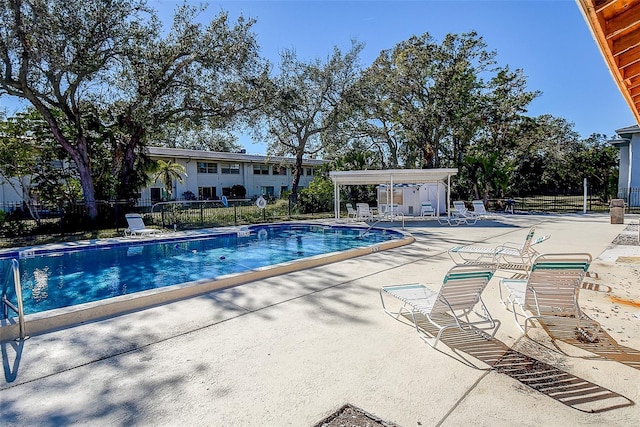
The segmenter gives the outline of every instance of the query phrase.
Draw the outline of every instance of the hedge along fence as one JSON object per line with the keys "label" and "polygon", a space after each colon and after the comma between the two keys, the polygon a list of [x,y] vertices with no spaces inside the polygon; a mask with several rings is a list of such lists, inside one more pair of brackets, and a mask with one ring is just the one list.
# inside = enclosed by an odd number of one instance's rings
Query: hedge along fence
{"label": "hedge along fence", "polygon": [[272,202],[268,202],[264,208],[258,207],[254,200],[229,200],[228,206],[223,205],[221,201],[193,202],[186,203],[181,201],[166,203],[159,203],[153,206],[149,212],[143,214],[146,223],[170,229],[180,230],[210,227],[234,226],[293,220],[299,220],[319,218],[333,218],[333,211],[308,214],[301,214],[295,205],[286,200],[279,199]]}
{"label": "hedge along fence", "polygon": [[[297,206],[286,200],[280,199],[268,203],[265,209],[258,208],[253,200],[230,200],[227,208],[219,201],[180,201],[162,204],[137,206],[127,202],[105,201],[98,203],[98,221],[92,222],[86,218],[86,208],[82,203],[41,210],[42,215],[38,222],[30,218],[26,212],[13,206],[0,206],[5,211],[0,217],[1,237],[8,238],[42,235],[61,235],[79,232],[115,229],[115,234],[120,234],[127,226],[124,215],[129,212],[137,212],[142,213],[146,224],[176,230],[210,227],[235,226],[271,222],[324,218],[333,218],[333,208],[328,212],[316,212],[308,214],[300,214]],[[583,212],[586,199],[586,211],[594,213],[609,213],[609,202],[590,194],[585,200],[584,194],[553,194],[522,197],[513,197],[516,214],[529,212],[572,213]],[[636,195],[640,198],[640,188],[635,188],[625,193],[627,206],[625,212],[630,213],[640,213],[640,206],[630,203]],[[488,209],[494,211],[503,211],[506,205],[506,199],[489,200]]]}
{"label": "hedge along fence", "polygon": [[145,206],[132,207],[130,203],[102,202],[98,203],[99,219],[93,223],[86,218],[86,210],[84,204],[76,204],[65,207],[45,218],[34,220],[22,211],[15,211],[0,216],[0,229],[4,238],[14,238],[48,234],[53,235],[63,235],[78,232],[91,232],[101,230],[115,230],[114,234],[121,234],[127,226],[125,214],[131,212],[141,213],[146,225],[178,230],[212,227],[233,226],[285,221],[333,217],[333,210],[329,212],[306,214],[299,213],[297,207],[286,200],[277,200],[267,203],[264,209],[259,208],[252,200],[229,200],[228,206],[224,206],[220,201],[182,201]]}
{"label": "hedge along fence", "polygon": [[154,204],[149,213],[145,215],[149,222],[165,228],[182,229],[189,229],[216,226],[232,226],[268,222],[281,219],[289,214],[285,204],[281,203],[267,204],[264,209],[248,200],[231,200],[226,207],[221,201],[189,201],[165,202]]}

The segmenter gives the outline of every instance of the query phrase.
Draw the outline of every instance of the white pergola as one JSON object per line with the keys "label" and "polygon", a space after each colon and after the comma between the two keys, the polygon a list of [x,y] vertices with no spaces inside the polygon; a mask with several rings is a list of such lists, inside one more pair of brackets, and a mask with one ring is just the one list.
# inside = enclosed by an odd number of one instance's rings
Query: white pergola
{"label": "white pergola", "polygon": [[[339,185],[379,185],[386,184],[392,189],[395,184],[411,184],[444,183],[447,190],[447,206],[450,205],[450,178],[458,173],[458,168],[441,168],[439,169],[398,169],[376,170],[340,171],[330,171],[330,177],[334,183],[334,198],[335,206],[334,211],[336,220],[340,218],[340,202]],[[439,216],[440,210],[438,205],[437,210]]]}

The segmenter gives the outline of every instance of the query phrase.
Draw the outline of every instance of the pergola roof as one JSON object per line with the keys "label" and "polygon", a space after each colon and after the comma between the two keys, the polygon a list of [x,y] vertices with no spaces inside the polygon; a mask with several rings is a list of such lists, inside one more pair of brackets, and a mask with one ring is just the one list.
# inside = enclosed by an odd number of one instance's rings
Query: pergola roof
{"label": "pergola roof", "polygon": [[[435,183],[444,182],[447,189],[447,204],[449,203],[450,195],[450,177],[457,174],[458,169],[454,168],[446,169],[397,169],[375,170],[337,171],[330,171],[330,177],[334,184],[334,206],[336,219],[340,219],[340,198],[339,185],[349,185],[414,184]],[[393,212],[393,206],[390,211]]]}
{"label": "pergola roof", "polygon": [[340,185],[374,185],[387,183],[402,184],[415,184],[437,182],[446,182],[452,176],[457,174],[458,169],[454,168],[448,168],[446,169],[398,169],[376,170],[340,171],[334,171],[330,172],[330,177],[335,184]]}
{"label": "pergola roof", "polygon": [[576,0],[591,30],[595,40],[608,66],[615,81],[638,123],[640,123],[640,0]]}

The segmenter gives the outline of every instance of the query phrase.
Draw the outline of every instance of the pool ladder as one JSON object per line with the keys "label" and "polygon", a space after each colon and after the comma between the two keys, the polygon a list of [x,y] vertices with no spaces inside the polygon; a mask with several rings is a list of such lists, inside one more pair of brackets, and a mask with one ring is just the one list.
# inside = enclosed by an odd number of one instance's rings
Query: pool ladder
{"label": "pool ladder", "polygon": [[3,286],[1,303],[3,307],[3,318],[8,319],[8,309],[13,310],[18,315],[19,329],[19,339],[24,340],[27,338],[25,325],[22,292],[19,270],[19,264],[18,260],[14,259],[12,261],[12,266],[10,270],[12,273],[15,292],[17,300],[17,307],[7,299],[7,290],[10,280],[9,274],[8,274]]}
{"label": "pool ladder", "polygon": [[[385,219],[384,215],[383,217],[378,219],[370,225],[368,227],[365,232],[359,235],[360,238],[365,237],[371,230],[374,227],[379,223],[385,220]],[[402,227],[403,232],[405,229],[405,218],[403,213],[399,213],[396,215],[401,217]],[[393,217],[391,217],[391,221],[393,222]]]}

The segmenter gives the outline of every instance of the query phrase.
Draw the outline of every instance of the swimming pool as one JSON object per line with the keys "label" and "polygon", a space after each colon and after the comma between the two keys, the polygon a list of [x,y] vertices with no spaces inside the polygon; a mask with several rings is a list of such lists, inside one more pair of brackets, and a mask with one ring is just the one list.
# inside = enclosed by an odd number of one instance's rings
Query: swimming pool
{"label": "swimming pool", "polygon": [[[193,288],[193,295],[249,281],[336,261],[407,243],[405,234],[394,230],[330,225],[288,223],[283,224],[262,225],[213,235],[182,236],[139,241],[130,240],[85,246],[80,250],[74,245],[54,249],[38,248],[0,255],[2,278],[7,276],[12,258],[19,258],[20,272],[25,314],[35,314],[68,307],[79,307],[120,298],[129,302],[134,295],[146,296],[172,290],[176,295],[162,297],[162,302],[185,297],[184,288]],[[7,296],[15,299],[11,285]]]}

